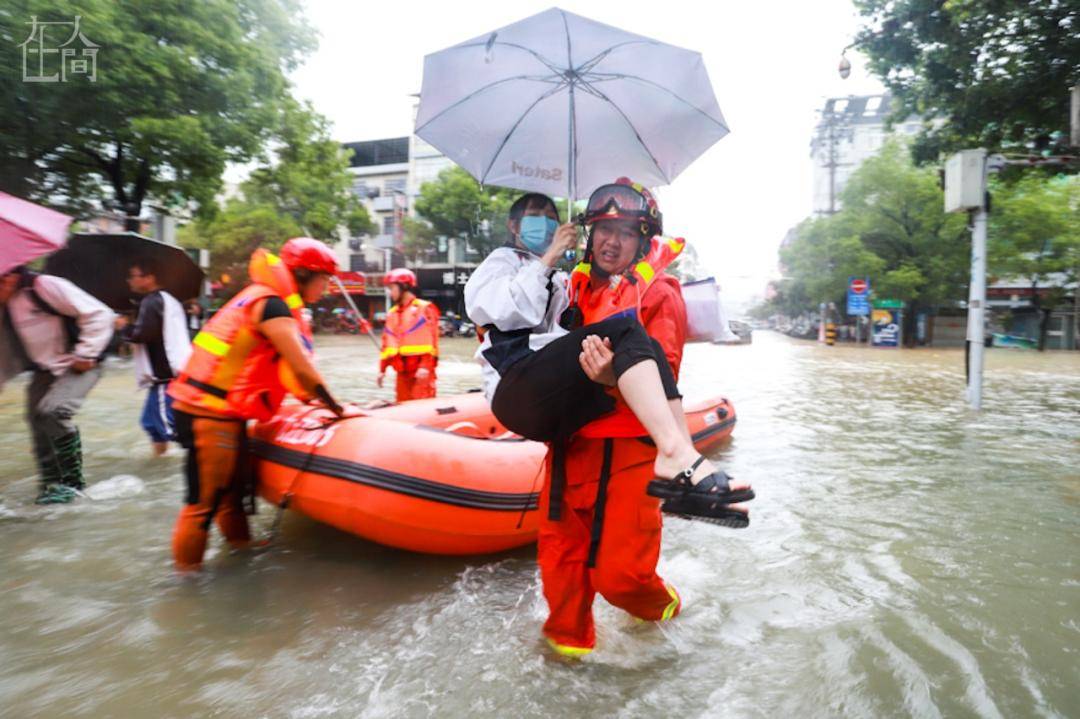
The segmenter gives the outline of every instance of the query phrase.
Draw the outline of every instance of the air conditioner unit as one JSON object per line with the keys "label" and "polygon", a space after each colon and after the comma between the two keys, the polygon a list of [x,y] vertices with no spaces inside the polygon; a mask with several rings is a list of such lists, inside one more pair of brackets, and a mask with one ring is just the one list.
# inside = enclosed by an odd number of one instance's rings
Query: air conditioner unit
{"label": "air conditioner unit", "polygon": [[361,240],[357,238],[353,238],[348,241],[348,246],[351,251],[360,251],[362,247],[362,243]]}

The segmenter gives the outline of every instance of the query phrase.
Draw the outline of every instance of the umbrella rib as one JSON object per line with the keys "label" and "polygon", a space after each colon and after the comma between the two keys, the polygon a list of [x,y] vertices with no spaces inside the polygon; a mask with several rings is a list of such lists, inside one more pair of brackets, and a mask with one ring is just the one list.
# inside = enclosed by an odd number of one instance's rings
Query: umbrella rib
{"label": "umbrella rib", "polygon": [[596,96],[608,103],[624,120],[635,135],[639,143],[649,156],[656,168],[664,179],[666,184],[671,184],[671,181],[661,167],[655,156],[645,142],[631,120],[622,110],[618,105],[600,91],[593,87],[588,83],[582,80],[582,85],[588,88],[594,92]]}
{"label": "umbrella rib", "polygon": [[639,76],[620,73],[595,73],[591,73],[594,77],[589,78],[591,82],[624,79],[636,80],[665,92],[677,100],[701,114],[726,131],[730,132],[730,129],[722,122],[714,118],[706,112],[669,89],[652,81],[646,79]]}
{"label": "umbrella rib", "polygon": [[[564,71],[532,49],[526,47],[515,43],[510,43],[502,41],[496,41],[491,45],[509,47],[521,50],[534,56],[540,62],[553,72],[561,74]],[[441,52],[447,52],[451,50],[475,47],[487,47],[487,41],[482,42],[470,43],[448,48]]]}
{"label": "umbrella rib", "polygon": [[486,178],[498,157],[505,147],[511,137],[525,118],[539,103],[555,94],[561,89],[566,86],[564,83],[548,91],[535,100],[520,116],[512,126],[509,131],[504,137],[484,172],[479,179],[481,185],[485,184]]}
{"label": "umbrella rib", "polygon": [[569,111],[568,124],[568,169],[567,173],[568,187],[568,200],[572,204],[576,188],[576,161],[577,157],[576,136],[576,108],[574,94],[574,87],[576,74],[573,70],[572,53],[572,44],[568,26],[568,20],[565,11],[559,10],[563,21],[567,47],[568,91],[568,107]]}
{"label": "umbrella rib", "polygon": [[418,134],[422,130],[445,114],[482,93],[506,82],[522,80],[550,83],[557,80],[556,76],[542,77],[544,76],[513,76],[495,81],[479,88],[470,93],[464,97],[443,109],[427,120],[423,125],[416,128],[415,132]]}

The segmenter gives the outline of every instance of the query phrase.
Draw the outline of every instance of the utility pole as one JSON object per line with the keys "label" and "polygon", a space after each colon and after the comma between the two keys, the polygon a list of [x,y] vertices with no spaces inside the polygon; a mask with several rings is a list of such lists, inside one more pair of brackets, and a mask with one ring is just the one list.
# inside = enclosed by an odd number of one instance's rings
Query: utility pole
{"label": "utility pole", "polygon": [[[849,164],[840,162],[840,142],[850,141],[853,135],[853,130],[850,125],[850,118],[846,112],[822,111],[822,120],[818,127],[818,132],[812,143],[812,151],[817,152],[822,151],[826,161],[821,165],[829,171],[829,204],[826,214],[831,215],[837,213],[836,202],[836,174],[837,168]],[[832,107],[835,108],[837,100],[834,98]]]}

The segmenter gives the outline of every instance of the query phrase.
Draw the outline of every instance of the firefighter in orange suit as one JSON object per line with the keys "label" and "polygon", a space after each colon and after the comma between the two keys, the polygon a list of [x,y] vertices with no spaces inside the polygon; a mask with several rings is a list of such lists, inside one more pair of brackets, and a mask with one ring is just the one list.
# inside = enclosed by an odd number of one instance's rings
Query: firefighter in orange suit
{"label": "firefighter in orange suit", "polygon": [[383,334],[377,385],[382,388],[388,366],[396,371],[396,400],[400,402],[434,397],[438,357],[439,313],[437,306],[428,301],[417,298],[415,294],[417,279],[411,270],[400,268],[387,272],[386,281],[393,305],[387,315]]}
{"label": "firefighter in orange suit", "polygon": [[311,329],[302,311],[306,303],[316,302],[325,292],[330,276],[338,270],[335,255],[325,244],[310,238],[295,238],[286,242],[278,256],[259,248],[248,263],[251,283],[221,308],[193,339],[193,352],[180,374],[169,386],[169,394],[173,399],[178,441],[187,449],[186,466],[187,498],[175,525],[172,548],[177,568],[188,570],[201,567],[211,523],[215,522],[229,544],[236,549],[249,543],[250,537],[244,501],[253,502],[253,483],[247,461],[247,420],[269,420],[289,392],[305,402],[318,399],[340,416],[343,409],[333,400],[313,363]]}
{"label": "firefighter in orange suit", "polygon": [[[582,656],[596,645],[592,605],[597,592],[612,604],[643,620],[662,621],[678,615],[682,605],[677,591],[657,574],[662,524],[659,500],[646,494],[646,487],[654,478],[655,446],[640,439],[648,433],[618,396],[615,410],[580,429],[562,450],[553,447],[548,456],[547,475],[551,484],[555,452],[562,451],[562,491],[543,492],[537,554],[550,615],[542,628],[551,646],[563,656]],[[649,191],[624,179],[595,192],[584,219],[591,228],[586,258],[570,276],[570,327],[594,324],[613,317],[634,316],[660,345],[677,379],[687,332],[686,312],[678,281],[663,271],[682,252],[684,241],[661,237],[660,213]],[[551,512],[552,501],[559,503],[558,511]]]}

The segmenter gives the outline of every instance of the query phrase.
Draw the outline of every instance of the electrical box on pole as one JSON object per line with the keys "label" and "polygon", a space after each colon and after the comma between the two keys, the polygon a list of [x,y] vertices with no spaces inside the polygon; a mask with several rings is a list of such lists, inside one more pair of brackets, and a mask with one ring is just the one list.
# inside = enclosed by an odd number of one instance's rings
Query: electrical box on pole
{"label": "electrical box on pole", "polygon": [[945,166],[945,179],[944,210],[948,213],[983,208],[985,193],[985,181],[986,151],[981,149],[959,151],[948,159]]}

